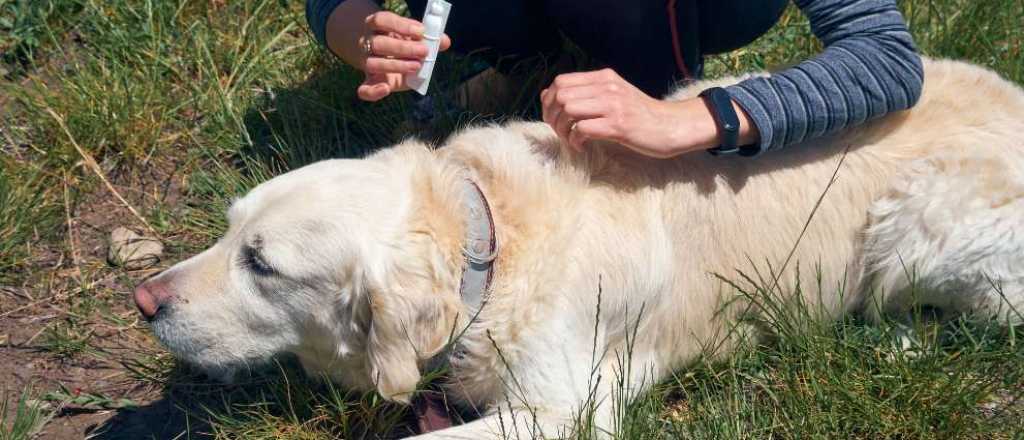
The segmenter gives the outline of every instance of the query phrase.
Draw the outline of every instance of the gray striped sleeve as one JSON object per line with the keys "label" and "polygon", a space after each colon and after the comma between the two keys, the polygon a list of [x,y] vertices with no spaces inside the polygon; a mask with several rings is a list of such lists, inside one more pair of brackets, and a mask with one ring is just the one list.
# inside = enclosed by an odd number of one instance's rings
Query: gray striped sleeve
{"label": "gray striped sleeve", "polygon": [[734,100],[748,113],[761,134],[760,149],[764,152],[839,130],[891,112],[906,109],[914,105],[920,96],[923,80],[922,62],[894,0],[795,0],[796,5],[808,16],[813,32],[827,47],[817,57],[767,77],[752,78],[727,88]]}

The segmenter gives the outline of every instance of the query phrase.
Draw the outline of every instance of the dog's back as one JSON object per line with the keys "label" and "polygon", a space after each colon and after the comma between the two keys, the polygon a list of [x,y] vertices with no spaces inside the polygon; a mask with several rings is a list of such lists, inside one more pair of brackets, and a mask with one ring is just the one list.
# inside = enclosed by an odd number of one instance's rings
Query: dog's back
{"label": "dog's back", "polygon": [[[580,308],[593,311],[598,276],[606,288],[626,291],[635,307],[654,305],[652,322],[693,321],[661,329],[684,338],[718,335],[722,329],[706,325],[735,291],[717,276],[733,280],[746,289],[771,288],[787,294],[800,291],[805,302],[832,316],[863,306],[870,313],[907,307],[907,288],[913,277],[918,286],[956,286],[956,291],[935,288],[933,297],[917,299],[960,311],[1004,303],[1021,304],[1024,270],[1015,262],[1024,252],[1024,235],[1014,232],[1024,224],[1024,143],[1017,135],[1024,132],[1024,92],[985,69],[957,62],[928,60],[925,65],[925,89],[917,107],[845,131],[755,158],[717,157],[698,153],[667,161],[639,158],[611,145],[592,144],[585,155],[570,154],[544,124],[522,124],[471,130],[453,138],[446,154],[473,165],[496,196],[533,200],[510,214],[517,225],[548,225],[515,235],[519,249],[529,240],[539,249],[518,255],[564,255],[560,260],[520,266],[549,270],[563,278],[579,277],[579,285],[595,286],[578,293]],[[711,84],[701,83],[679,91],[674,98],[690,97]],[[496,132],[519,136],[515,142],[497,142]],[[990,289],[987,278],[1002,284],[1001,294]],[[622,304],[608,315],[621,316]]]}

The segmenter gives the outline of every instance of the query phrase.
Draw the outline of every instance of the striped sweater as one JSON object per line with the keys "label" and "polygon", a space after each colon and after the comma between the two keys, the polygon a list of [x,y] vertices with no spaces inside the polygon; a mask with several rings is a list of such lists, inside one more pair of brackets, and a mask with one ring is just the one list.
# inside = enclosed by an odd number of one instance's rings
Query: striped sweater
{"label": "striped sweater", "polygon": [[[891,112],[910,108],[919,98],[923,82],[923,66],[903,18],[894,0],[793,0],[808,17],[813,33],[825,44],[825,50],[814,58],[766,77],[751,78],[726,88],[733,99],[748,113],[761,134],[761,140],[756,152],[770,151],[858,124]],[[327,17],[342,0],[307,0],[307,18],[315,36],[323,44]]]}
{"label": "striped sweater", "polygon": [[769,151],[855,125],[890,112],[908,109],[919,99],[923,83],[923,66],[902,16],[894,0],[794,0],[798,7],[808,16],[813,32],[825,45],[825,50],[814,58],[766,77],[749,79],[727,88],[733,98],[750,116],[761,133],[760,151]]}

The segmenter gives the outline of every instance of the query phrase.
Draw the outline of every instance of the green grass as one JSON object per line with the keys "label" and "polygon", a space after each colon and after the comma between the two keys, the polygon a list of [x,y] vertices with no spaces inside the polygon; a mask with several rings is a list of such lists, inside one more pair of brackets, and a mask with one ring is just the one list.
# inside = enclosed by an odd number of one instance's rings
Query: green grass
{"label": "green grass", "polygon": [[24,390],[14,403],[14,408],[9,408],[10,402],[5,400],[0,402],[0,440],[27,440],[33,438],[47,422],[52,417],[52,413],[41,403],[30,398],[32,391],[30,387]]}
{"label": "green grass", "polygon": [[94,335],[88,330],[83,328],[74,321],[68,322],[60,322],[47,327],[43,334],[41,342],[41,348],[51,353],[56,357],[62,359],[69,359],[82,354],[96,353],[90,344],[90,338]]}
{"label": "green grass", "polygon": [[[357,101],[353,92],[361,77],[310,42],[299,1],[98,0],[0,0],[0,255],[0,286],[25,286],[33,300],[46,299],[71,314],[51,322],[36,341],[57,363],[95,356],[93,326],[131,328],[131,318],[113,312],[126,293],[106,282],[113,277],[125,285],[139,279],[105,267],[101,257],[83,249],[83,234],[102,242],[103,233],[67,221],[86,206],[112,198],[83,155],[96,159],[101,172],[159,231],[174,256],[182,256],[210,244],[225,228],[223,213],[230,200],[270,176],[320,159],[358,156],[413,134],[439,138],[480,115],[452,113],[424,127],[406,124],[411,102],[407,93],[370,106]],[[1024,352],[1012,330],[959,321],[940,327],[922,325],[923,345],[915,357],[896,349],[896,330],[890,323],[875,327],[852,319],[833,325],[784,330],[772,344],[755,346],[725,363],[699,363],[622,411],[625,438],[1021,438],[1022,406],[1013,400],[1024,386]],[[291,364],[255,373],[247,384],[226,387],[206,383],[160,354],[120,352],[128,376],[138,384],[157,385],[172,402],[194,432],[207,432],[218,438],[349,438],[408,433],[405,409],[381,402],[375,395],[353,395],[301,376]],[[932,56],[965,59],[991,67],[1012,80],[1024,84],[1024,1],[1016,0],[900,0],[921,51]],[[772,32],[749,47],[708,60],[709,77],[784,66],[821,50],[802,15],[792,7]],[[42,419],[21,402],[1,411],[4,440],[12,426],[33,426]],[[450,89],[472,60],[447,59],[434,90]],[[158,180],[181,187],[181,197],[165,200],[139,184]],[[536,114],[532,90],[524,90],[515,113]],[[111,214],[138,228],[120,202],[110,202]]]}
{"label": "green grass", "polygon": [[[915,310],[908,326],[889,321],[870,325],[850,316],[836,323],[817,323],[806,307],[780,308],[763,286],[756,291],[742,293],[762,310],[760,328],[769,328],[776,337],[770,343],[754,346],[721,364],[703,363],[670,381],[687,409],[679,418],[681,431],[693,438],[975,438],[979,439],[1018,438],[1024,434],[1024,427],[1017,422],[1024,413],[1020,399],[1024,398],[1024,349],[1018,340],[1017,329],[962,318],[940,324],[925,310]],[[907,345],[908,330],[913,337]]]}
{"label": "green grass", "polygon": [[17,165],[0,157],[0,284],[12,280],[25,269],[27,260],[31,257],[34,245],[43,237],[50,237],[54,235],[53,227],[60,222],[60,212],[53,198],[53,192],[45,186],[46,178],[42,172]]}

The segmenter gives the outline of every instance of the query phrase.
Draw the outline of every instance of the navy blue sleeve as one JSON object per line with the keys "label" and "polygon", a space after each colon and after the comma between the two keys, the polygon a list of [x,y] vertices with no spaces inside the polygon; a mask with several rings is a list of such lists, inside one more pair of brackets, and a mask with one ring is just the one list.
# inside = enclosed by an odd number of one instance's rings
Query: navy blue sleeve
{"label": "navy blue sleeve", "polygon": [[768,151],[833,132],[891,112],[909,108],[919,99],[923,83],[923,66],[905,22],[894,0],[795,0],[796,5],[808,16],[813,32],[825,45],[825,50],[814,58],[767,77],[752,78],[727,88],[735,102],[749,114],[761,135],[761,152]]}

